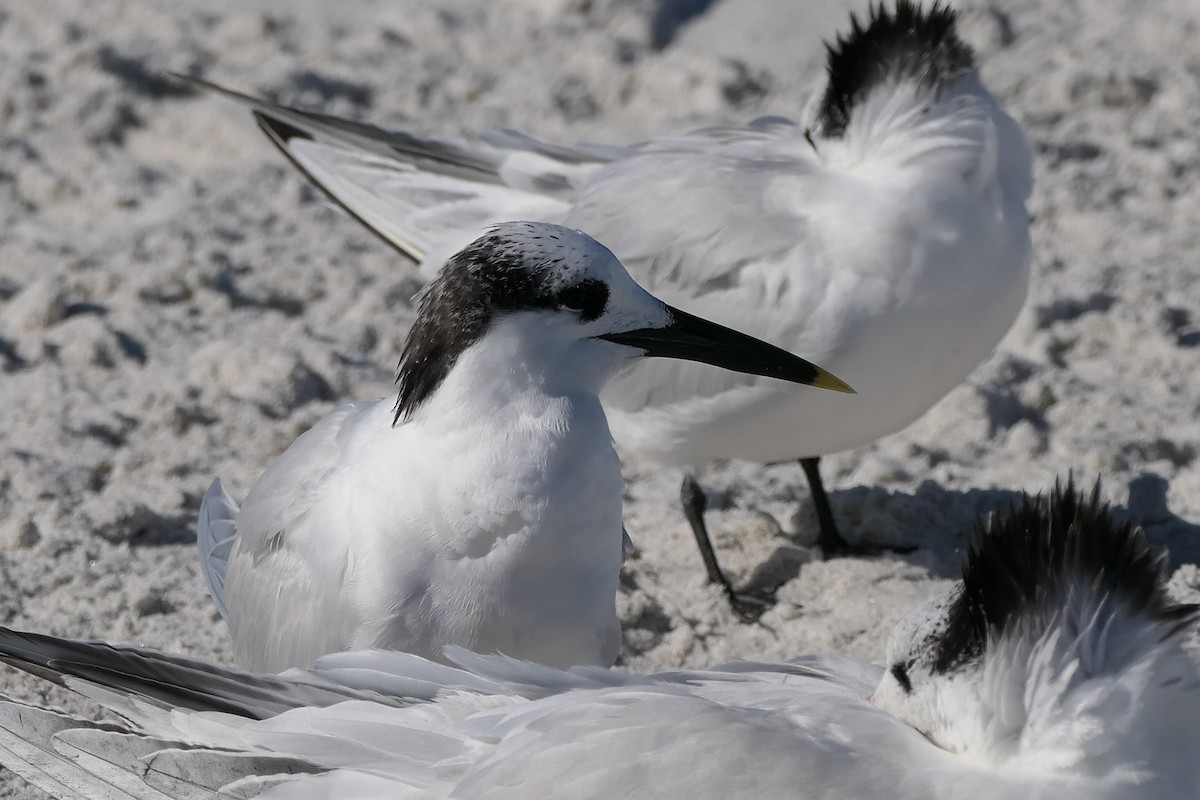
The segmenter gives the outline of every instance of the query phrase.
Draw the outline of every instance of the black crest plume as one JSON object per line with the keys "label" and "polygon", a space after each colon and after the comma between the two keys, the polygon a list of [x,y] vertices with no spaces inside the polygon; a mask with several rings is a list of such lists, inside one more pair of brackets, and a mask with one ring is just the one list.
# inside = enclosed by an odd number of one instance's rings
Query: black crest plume
{"label": "black crest plume", "polygon": [[866,26],[852,13],[850,34],[826,45],[828,85],[820,105],[820,130],[828,138],[839,138],[844,134],[854,109],[872,89],[890,80],[905,78],[915,80],[930,88],[946,85],[974,67],[974,52],[959,36],[956,27],[957,13],[936,1],[926,12],[909,0],[897,0],[894,12],[887,11],[882,4],[872,6]]}
{"label": "black crest plume", "polygon": [[522,252],[500,233],[492,232],[480,238],[450,258],[421,296],[417,317],[401,355],[396,382],[399,388],[395,422],[405,419],[438,388],[462,353],[483,335],[496,311],[535,306],[554,307],[550,297],[541,298],[535,271],[530,269]]}
{"label": "black crest plume", "polygon": [[948,624],[935,653],[934,671],[943,673],[982,654],[989,635],[1001,633],[1019,620],[1061,604],[1071,586],[1088,585],[1095,596],[1107,596],[1149,618],[1180,628],[1194,622],[1200,607],[1171,603],[1165,589],[1164,557],[1154,552],[1140,529],[1127,522],[1118,525],[1108,504],[1101,501],[1099,481],[1089,495],[1077,490],[1071,477],[1064,489],[1058,481],[1049,499],[1024,497],[1019,506],[1011,507],[986,527],[978,525],[970,543],[963,568],[963,589],[949,611]]}

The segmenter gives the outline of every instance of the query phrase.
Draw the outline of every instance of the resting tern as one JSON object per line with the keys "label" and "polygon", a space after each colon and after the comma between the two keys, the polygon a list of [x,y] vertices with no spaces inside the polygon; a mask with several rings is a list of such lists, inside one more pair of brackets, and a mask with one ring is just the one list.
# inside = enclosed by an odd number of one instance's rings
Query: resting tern
{"label": "resting tern", "polygon": [[827,75],[798,122],[770,116],[741,127],[718,127],[630,146],[549,144],[514,131],[494,132],[470,143],[373,126],[274,104],[206,84],[250,107],[265,133],[313,182],[375,233],[417,261],[431,278],[447,253],[473,238],[480,225],[506,218],[539,218],[583,229],[611,247],[642,285],[680,307],[808,356],[842,376],[860,392],[853,402],[692,364],[639,364],[611,381],[601,398],[621,449],[685,468],[682,499],[711,580],[722,585],[737,609],[751,617],[762,610],[762,599],[739,596],[719,567],[703,522],[705,499],[690,470],[715,458],[737,458],[767,463],[799,458],[810,483],[820,526],[819,546],[827,555],[854,551],[839,534],[820,476],[819,456],[865,445],[912,422],[960,382],[989,354],[1010,327],[1026,297],[1030,256],[1026,200],[1031,190],[1031,153],[1019,126],[998,104],[977,73],[973,52],[957,33],[955,12],[937,3],[926,9],[898,0],[894,12],[875,6],[864,24],[852,15],[849,33],[828,46]]}
{"label": "resting tern", "polygon": [[119,725],[99,724],[12,701],[0,703],[0,762],[57,797],[186,798],[210,796],[448,798],[568,798],[651,797],[669,800],[802,797],[811,800],[1028,800],[1194,799],[1200,792],[1200,666],[1182,647],[1198,607],[1173,604],[1167,596],[1161,563],[1139,531],[1115,523],[1106,506],[1069,486],[1046,501],[1029,499],[974,535],[958,586],[895,627],[884,668],[834,656],[804,657],[788,663],[736,662],[715,669],[639,675],[593,668],[563,670],[454,650],[457,668],[394,652],[342,653],[280,676],[257,675],[152,651],[0,630],[0,659],[96,700],[125,720]]}
{"label": "resting tern", "polygon": [[341,405],[296,440],[258,479],[240,509],[217,480],[199,510],[198,543],[210,590],[229,623],[235,658],[245,668],[274,671],[310,664],[319,655],[349,649],[394,648],[438,659],[447,644],[561,666],[613,663],[621,641],[614,601],[622,558],[621,472],[597,393],[613,372],[644,355],[689,359],[842,391],[849,388],[816,366],[772,346],[666,306],[639,287],[609,250],[581,232],[545,223],[503,223],[451,257],[425,291],[398,367],[399,398]]}

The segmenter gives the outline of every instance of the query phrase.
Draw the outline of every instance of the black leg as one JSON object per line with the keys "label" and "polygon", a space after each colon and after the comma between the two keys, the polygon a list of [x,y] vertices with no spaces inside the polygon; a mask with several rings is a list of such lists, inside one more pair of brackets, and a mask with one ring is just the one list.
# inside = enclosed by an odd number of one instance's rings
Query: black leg
{"label": "black leg", "polygon": [[732,591],[731,586],[721,570],[709,537],[704,519],[704,515],[707,509],[707,500],[703,491],[690,473],[684,473],[681,489],[681,498],[684,514],[692,529],[706,570],[709,582],[720,584],[728,591]]}
{"label": "black leg", "polygon": [[820,457],[800,459],[800,463],[808,480],[819,523],[819,531],[817,545],[825,557],[860,555],[876,555],[886,550],[901,553],[911,552],[915,547],[900,546],[884,547],[865,545],[852,545],[843,538],[838,530],[819,470]]}
{"label": "black leg", "polygon": [[853,549],[839,533],[820,473],[820,457],[800,458],[800,463],[807,478],[817,514],[819,525],[818,546],[826,557],[851,553]]}
{"label": "black leg", "polygon": [[709,582],[721,585],[733,609],[746,621],[756,621],[771,604],[771,598],[737,592],[720,567],[708,533],[704,518],[707,502],[704,492],[690,473],[685,473],[681,488],[681,499],[685,516],[691,527],[707,572]]}

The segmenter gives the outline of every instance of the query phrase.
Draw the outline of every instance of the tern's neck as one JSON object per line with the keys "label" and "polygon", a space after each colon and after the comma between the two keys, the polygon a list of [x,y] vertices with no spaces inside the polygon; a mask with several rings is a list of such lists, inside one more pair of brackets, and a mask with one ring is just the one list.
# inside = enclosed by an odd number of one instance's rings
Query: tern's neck
{"label": "tern's neck", "polygon": [[981,670],[951,678],[943,695],[929,708],[942,719],[942,728],[930,737],[947,748],[982,758],[985,762],[1026,772],[1062,775],[1078,774],[1142,785],[1149,779],[1169,781],[1172,786],[1198,786],[1200,766],[1194,754],[1200,751],[1200,668],[1182,647],[1170,625],[1102,607],[1083,613],[1063,612],[1040,632],[1015,631],[990,644]]}
{"label": "tern's neck", "polygon": [[440,386],[414,416],[448,420],[449,425],[464,417],[481,421],[494,420],[505,413],[537,414],[547,401],[566,397],[577,403],[598,402],[599,391],[617,364],[606,359],[607,350],[590,342],[565,337],[552,327],[553,323],[541,324],[535,320],[514,317],[497,321],[486,335],[462,352]]}

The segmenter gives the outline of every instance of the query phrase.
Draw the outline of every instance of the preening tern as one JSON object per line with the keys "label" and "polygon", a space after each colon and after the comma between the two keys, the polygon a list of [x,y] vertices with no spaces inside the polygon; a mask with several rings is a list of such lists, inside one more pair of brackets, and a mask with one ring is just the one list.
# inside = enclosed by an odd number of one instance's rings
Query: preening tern
{"label": "preening tern", "polygon": [[898,625],[888,644],[886,669],[834,656],[801,658],[789,663],[736,662],[714,669],[641,676],[591,667],[563,671],[509,659],[452,651],[459,669],[395,652],[344,653],[322,658],[312,670],[259,676],[176,656],[0,629],[0,659],[90,697],[125,719],[120,725],[100,724],[12,701],[0,704],[0,762],[56,796],[100,798],[276,797],[487,798],[491,799],[649,797],[670,800],[803,797],[812,800],[1028,800],[1194,799],[1200,792],[1200,666],[1182,647],[1198,607],[1173,604],[1167,596],[1161,561],[1138,531],[1115,523],[1106,506],[1068,486],[1046,501],[1028,500],[973,536],[960,585]]}

